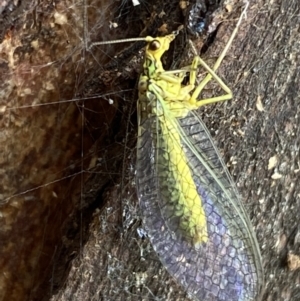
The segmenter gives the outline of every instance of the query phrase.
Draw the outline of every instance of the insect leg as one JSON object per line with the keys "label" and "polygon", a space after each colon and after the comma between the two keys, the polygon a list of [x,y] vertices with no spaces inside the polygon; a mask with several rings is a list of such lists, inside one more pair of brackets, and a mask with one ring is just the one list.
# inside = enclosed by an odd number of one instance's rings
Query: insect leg
{"label": "insect leg", "polygon": [[[193,60],[199,65],[203,66],[208,73],[208,74],[198,86],[197,86],[192,95],[189,102],[192,104],[194,104],[198,107],[208,104],[214,103],[231,99],[232,97],[232,92],[230,89],[218,75],[198,56]],[[201,100],[196,99],[198,98],[198,97],[201,93],[203,89],[212,78],[213,78],[217,81],[220,86],[226,93],[226,94],[219,96],[214,97]]]}
{"label": "insect leg", "polygon": [[[196,78],[196,74],[193,67],[201,65],[209,73],[204,79],[197,87],[194,91],[191,97],[190,102],[192,104],[196,104],[197,107],[204,105],[222,101],[228,100],[232,98],[232,92],[228,87],[220,78],[215,72],[219,67],[221,63],[229,49],[237,33],[239,27],[248,7],[249,2],[247,2],[245,7],[232,34],[224,49],[221,54],[218,58],[212,69],[198,56],[196,56],[191,66],[191,73],[190,82],[191,84],[195,83]],[[197,100],[203,89],[213,77],[227,94],[202,100]]]}

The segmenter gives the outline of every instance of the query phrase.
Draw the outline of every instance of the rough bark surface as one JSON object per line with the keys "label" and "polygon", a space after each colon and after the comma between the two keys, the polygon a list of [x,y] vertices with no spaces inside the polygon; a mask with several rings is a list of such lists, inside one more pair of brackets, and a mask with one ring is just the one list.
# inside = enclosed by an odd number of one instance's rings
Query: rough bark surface
{"label": "rough bark surface", "polygon": [[[190,300],[164,269],[148,241],[140,237],[137,230],[142,228],[133,179],[134,173],[128,168],[134,161],[134,146],[122,161],[126,132],[126,117],[142,54],[137,48],[135,58],[129,55],[134,51],[126,45],[110,46],[84,51],[83,38],[82,4],[67,1],[55,3],[23,1],[22,3],[0,3],[1,20],[0,69],[0,161],[0,300],[139,300]],[[250,216],[261,248],[265,271],[264,300],[299,300],[300,236],[299,228],[300,190],[300,162],[299,101],[300,5],[298,1],[279,0],[269,1],[251,1],[248,11],[233,45],[219,72],[233,90],[234,100],[206,108],[200,113],[211,131],[237,185]],[[150,34],[158,28],[162,32],[176,28],[182,14],[177,5],[161,7],[158,1],[143,3],[135,8],[128,4],[128,12],[118,19],[114,14],[121,6],[103,1],[88,2],[89,35],[92,40],[108,40]],[[226,20],[220,27],[213,43],[204,57],[215,57],[221,52],[233,29],[240,12],[236,2],[226,7],[234,11],[225,14]],[[128,171],[125,179],[120,177],[124,161]],[[122,201],[124,223],[120,223],[120,205]],[[154,11],[163,12],[158,18]]]}

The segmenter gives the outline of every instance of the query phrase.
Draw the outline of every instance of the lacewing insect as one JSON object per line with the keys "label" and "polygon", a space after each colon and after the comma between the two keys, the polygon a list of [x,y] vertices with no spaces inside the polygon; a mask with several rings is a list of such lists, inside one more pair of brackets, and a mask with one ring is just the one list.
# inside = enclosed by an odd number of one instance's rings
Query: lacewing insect
{"label": "lacewing insect", "polygon": [[[162,55],[168,50],[171,42],[175,39],[177,32],[161,37],[151,37],[94,43],[90,46],[140,40],[146,41],[145,58],[138,86],[139,94],[137,109],[138,117],[137,172],[136,176],[137,192],[145,226],[151,242],[161,261],[168,271],[186,290],[196,300],[235,301],[256,300],[259,296],[263,279],[263,271],[258,244],[249,219],[241,202],[235,186],[212,140],[206,127],[194,111],[201,106],[232,99],[232,92],[216,73],[232,42],[247,8],[247,4],[225,48],[211,69],[199,56],[195,57],[191,65],[177,70],[165,71],[161,61]],[[212,78],[224,89],[225,95],[199,100],[198,98],[204,88]],[[197,70],[200,65],[207,71],[206,77],[196,85]],[[189,73],[189,83],[184,85],[183,80]]]}

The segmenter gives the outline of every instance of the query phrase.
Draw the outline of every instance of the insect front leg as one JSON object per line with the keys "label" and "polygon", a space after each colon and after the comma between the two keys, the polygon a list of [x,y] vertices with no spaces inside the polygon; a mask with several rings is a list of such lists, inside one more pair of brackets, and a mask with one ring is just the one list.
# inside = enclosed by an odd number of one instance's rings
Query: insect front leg
{"label": "insect front leg", "polygon": [[190,93],[194,90],[195,86],[194,84],[182,85],[182,82],[187,73],[191,71],[189,70],[183,70],[179,69],[181,70],[176,70],[166,71],[159,73],[158,80],[157,78],[154,82],[162,89],[161,94],[163,94],[165,99],[165,101],[170,100],[174,101],[176,99],[177,103],[182,101],[186,102],[190,97]]}
{"label": "insect front leg", "polygon": [[[190,74],[190,83],[191,85],[195,85],[196,77],[196,70],[195,66],[202,66],[208,73],[207,75],[200,83],[196,88],[193,93],[189,101],[191,105],[196,105],[196,107],[199,107],[208,104],[215,103],[221,101],[229,100],[233,97],[232,92],[230,89],[224,82],[215,72],[215,71],[208,66],[199,56],[196,56],[191,66],[192,68]],[[199,100],[198,99],[199,96],[204,88],[209,82],[213,77],[225,92],[225,94],[223,95],[205,99]]]}
{"label": "insect front leg", "polygon": [[[247,1],[243,11],[230,38],[221,54],[215,63],[212,69],[198,56],[195,57],[193,62],[191,66],[190,75],[191,73],[190,80],[190,84],[195,84],[196,79],[196,75],[195,66],[202,66],[208,73],[204,79],[197,87],[194,91],[190,99],[189,103],[193,106],[199,107],[204,105],[218,102],[228,100],[232,98],[232,93],[230,89],[216,73],[216,71],[219,67],[230,47],[237,32],[243,18],[246,14],[247,9],[250,3]],[[213,77],[225,92],[225,94],[220,96],[204,99],[199,101],[198,98],[204,88]]]}
{"label": "insect front leg", "polygon": [[175,83],[181,85],[181,84],[183,80],[186,75],[187,72],[189,72],[189,70],[184,70],[181,69],[177,70],[172,70],[161,72],[159,73],[159,77],[160,79],[170,83]]}

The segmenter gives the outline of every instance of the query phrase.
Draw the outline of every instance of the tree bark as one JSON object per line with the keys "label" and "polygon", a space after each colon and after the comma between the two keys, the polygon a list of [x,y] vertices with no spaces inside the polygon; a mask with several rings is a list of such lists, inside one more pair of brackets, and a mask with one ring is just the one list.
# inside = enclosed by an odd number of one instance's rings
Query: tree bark
{"label": "tree bark", "polygon": [[[129,119],[132,129],[127,133],[127,119],[142,58],[142,51],[123,44],[103,46],[86,51],[83,44],[83,32],[82,3],[67,1],[57,3],[24,1],[0,5],[2,32],[0,71],[1,172],[0,205],[0,300],[151,300],[158,298],[165,300],[189,300],[187,295],[165,270],[147,239],[139,237],[142,224],[133,182],[135,129],[134,118]],[[234,99],[225,103],[205,107],[199,112],[213,136],[237,185],[250,216],[261,248],[265,271],[264,300],[299,300],[299,231],[298,220],[300,205],[299,114],[299,24],[300,6],[297,0],[281,0],[267,1],[255,0],[250,3],[248,11],[231,48],[218,73],[233,91]],[[136,8],[127,1],[120,17],[113,12],[120,12],[120,2],[103,1],[88,2],[88,33],[91,40],[109,40],[151,34],[158,28],[161,34],[176,29],[184,13],[177,3],[167,5],[156,1],[141,2]],[[234,1],[225,7],[233,12],[218,11],[215,16],[224,17],[213,42],[203,57],[209,61],[220,54],[234,27],[240,11]],[[126,172],[122,177],[122,165],[132,165]],[[129,139],[128,150],[124,159],[124,145]],[[123,223],[119,222],[122,203]]]}

